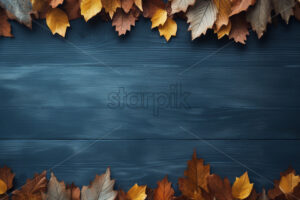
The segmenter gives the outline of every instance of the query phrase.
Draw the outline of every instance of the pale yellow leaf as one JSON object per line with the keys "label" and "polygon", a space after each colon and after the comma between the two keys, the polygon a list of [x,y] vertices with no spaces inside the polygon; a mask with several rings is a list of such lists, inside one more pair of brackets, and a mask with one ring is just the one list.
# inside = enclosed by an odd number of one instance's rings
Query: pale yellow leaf
{"label": "pale yellow leaf", "polygon": [[166,22],[167,18],[167,11],[163,9],[157,9],[157,10],[154,15],[153,15],[151,19],[152,23],[152,28],[154,28],[164,24]]}
{"label": "pale yellow leaf", "polygon": [[158,29],[160,33],[160,36],[164,36],[168,42],[171,37],[172,36],[176,36],[177,29],[177,25],[175,21],[172,18],[168,17],[165,23],[163,24],[165,25],[160,25]]}
{"label": "pale yellow leaf", "polygon": [[217,30],[218,30],[224,25],[226,26],[229,22],[229,16],[231,12],[231,1],[227,0],[214,0],[214,2],[218,10],[217,19],[215,23]]}
{"label": "pale yellow leaf", "polygon": [[252,190],[253,186],[253,183],[250,183],[250,182],[247,171],[240,177],[236,177],[236,179],[232,187],[232,194],[234,198],[239,199],[243,199],[247,198],[250,194]]}
{"label": "pale yellow leaf", "polygon": [[295,187],[299,184],[300,180],[300,177],[295,175],[293,171],[292,173],[290,173],[285,176],[281,177],[280,184],[279,182],[279,187],[282,192],[286,194],[292,193]]}
{"label": "pale yellow leaf", "polygon": [[46,22],[52,33],[54,34],[56,33],[64,37],[66,33],[67,27],[70,27],[69,21],[67,16],[66,13],[62,10],[58,8],[53,8],[47,13],[46,18]]}
{"label": "pale yellow leaf", "polygon": [[102,7],[102,5],[101,0],[81,0],[80,7],[81,11],[81,15],[83,15],[85,20],[86,21],[87,21],[93,17],[101,11]]}

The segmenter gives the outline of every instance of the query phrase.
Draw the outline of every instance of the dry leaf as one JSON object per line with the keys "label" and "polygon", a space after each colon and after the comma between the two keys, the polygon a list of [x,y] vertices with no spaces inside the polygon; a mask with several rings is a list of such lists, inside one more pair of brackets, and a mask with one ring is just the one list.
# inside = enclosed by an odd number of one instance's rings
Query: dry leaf
{"label": "dry leaf", "polygon": [[178,183],[179,184],[179,188],[183,195],[189,198],[194,199],[202,199],[201,188],[205,190],[206,191],[208,191],[207,184],[207,178],[210,174],[210,166],[208,165],[204,165],[204,161],[201,159],[197,159],[197,157],[196,152],[194,152],[192,160],[188,161],[188,166],[187,170],[185,170],[184,174],[185,178],[179,178]]}
{"label": "dry leaf", "polygon": [[164,25],[165,21],[166,23],[167,17],[167,11],[164,9],[157,9],[155,13],[152,17],[151,19],[152,25],[151,29],[152,28],[154,28],[159,26],[160,25]]}
{"label": "dry leaf", "polygon": [[7,190],[7,186],[6,183],[2,180],[0,178],[0,195],[4,194],[4,192],[5,194]]}
{"label": "dry leaf", "polygon": [[9,22],[8,23],[8,18],[5,11],[3,10],[5,9],[0,8],[0,36],[8,37],[12,37],[13,35],[11,33],[11,26]]}
{"label": "dry leaf", "polygon": [[143,16],[146,18],[153,18],[151,17],[155,14],[158,9],[163,9],[163,10],[165,9],[165,5],[163,1],[161,0],[144,0],[143,3]]}
{"label": "dry leaf", "polygon": [[50,6],[53,8],[55,8],[59,5],[63,3],[64,0],[51,0],[50,2]]}
{"label": "dry leaf", "polygon": [[15,175],[16,174],[12,173],[11,169],[6,166],[2,167],[4,168],[0,168],[0,179],[6,184],[7,188],[7,190],[11,189],[13,186],[13,180],[15,176]]}
{"label": "dry leaf", "polygon": [[134,3],[134,0],[121,0],[121,6],[124,12],[127,13],[129,12],[132,7]]}
{"label": "dry leaf", "polygon": [[249,8],[248,12],[247,13],[247,20],[251,25],[253,30],[257,33],[259,39],[260,38],[261,38],[266,30],[267,26],[267,24],[271,22],[271,18],[272,4],[271,0],[257,0],[257,1],[254,7]]}
{"label": "dry leaf", "polygon": [[215,27],[214,32],[217,33],[218,39],[220,39],[224,37],[225,35],[229,35],[231,30],[231,25],[232,27],[230,20],[229,23],[227,25],[223,25],[218,31]]}
{"label": "dry leaf", "polygon": [[231,200],[233,199],[231,189],[231,185],[228,179],[226,177],[223,182],[220,176],[213,174],[207,177],[208,187],[208,188],[210,192],[216,199],[217,200]]}
{"label": "dry leaf", "polygon": [[100,0],[81,0],[80,7],[81,11],[81,15],[83,15],[86,22],[100,12],[102,8],[102,4]]}
{"label": "dry leaf", "polygon": [[231,12],[231,1],[227,0],[213,0],[218,10],[217,19],[215,23],[216,27],[217,31],[218,30],[223,26],[227,26],[229,22],[229,16]]}
{"label": "dry leaf", "polygon": [[135,184],[135,185],[131,187],[129,191],[127,193],[127,198],[130,200],[145,200],[146,196],[147,198],[146,191],[146,187],[148,186],[138,186],[138,184]]}
{"label": "dry leaf", "polygon": [[135,5],[139,8],[140,11],[143,11],[143,7],[142,0],[134,0]]}
{"label": "dry leaf", "polygon": [[200,37],[203,33],[205,36],[207,29],[208,29],[213,27],[215,20],[216,22],[217,13],[217,9],[215,5],[212,1],[213,0],[198,0],[194,6],[190,8],[186,14],[186,15],[188,19],[187,21],[190,25],[189,24],[189,29],[192,33],[192,40],[193,40],[198,37]]}
{"label": "dry leaf", "polygon": [[183,11],[181,12],[186,12],[188,7],[194,5],[196,1],[197,0],[172,0],[171,3],[172,14],[179,13],[177,12]]}
{"label": "dry leaf", "polygon": [[299,20],[300,20],[300,5],[298,2],[294,8],[294,14],[296,19]]}
{"label": "dry leaf", "polygon": [[247,171],[240,177],[236,177],[236,179],[232,187],[232,194],[234,198],[239,199],[243,199],[247,198],[250,194],[252,190],[253,186],[253,183],[250,183],[250,182]]}
{"label": "dry leaf", "polygon": [[66,187],[63,181],[62,182],[58,182],[58,181],[54,174],[52,173],[51,172],[51,177],[48,183],[47,192],[47,193],[43,195],[43,200],[70,200],[71,198],[71,194],[66,189]]}
{"label": "dry leaf", "polygon": [[294,15],[293,8],[296,4],[295,0],[272,0],[273,5],[276,15],[280,14],[281,16],[285,21],[288,25],[289,20],[292,15]]}
{"label": "dry leaf", "polygon": [[107,168],[106,172],[100,176],[98,175],[97,174],[93,182],[88,186],[83,186],[81,192],[81,200],[103,200],[101,199],[109,200],[113,200],[115,199],[117,195],[117,191],[114,191],[113,188],[115,181],[110,179],[110,170],[111,169]]}
{"label": "dry leaf", "polygon": [[68,22],[68,17],[64,11],[58,8],[53,8],[47,13],[46,18],[46,22],[51,31],[53,35],[57,33],[63,37],[65,37],[67,27],[70,27],[69,20]]}
{"label": "dry leaf", "polygon": [[41,200],[42,198],[42,193],[46,192],[47,184],[46,171],[45,171],[40,174],[35,174],[34,178],[33,179],[29,179],[27,180],[25,185],[22,186],[20,190],[16,190],[12,192],[13,196],[12,195],[12,200],[32,200],[30,199],[37,200]]}
{"label": "dry leaf", "polygon": [[121,9],[118,9],[115,15],[114,16],[112,21],[112,25],[115,26],[117,33],[118,31],[119,36],[121,35],[125,35],[127,31],[129,31],[131,30],[131,26],[134,26],[137,19],[133,14],[132,12],[131,12],[127,14]]}
{"label": "dry leaf", "polygon": [[231,25],[232,23],[231,30],[229,36],[230,39],[234,39],[235,42],[245,44],[246,39],[247,41],[247,37],[249,34],[248,26],[249,27],[247,20],[246,22],[246,18],[245,13],[240,13],[240,14],[232,16],[231,19]]}
{"label": "dry leaf", "polygon": [[169,40],[172,36],[176,36],[177,30],[177,25],[176,23],[172,18],[168,17],[165,23],[163,24],[165,25],[161,25],[158,27],[159,33],[160,31],[160,36],[164,36],[167,41],[169,41]]}
{"label": "dry leaf", "polygon": [[231,12],[230,16],[231,16],[241,13],[242,11],[246,11],[249,7],[254,5],[256,2],[256,0],[231,0],[232,2]]}
{"label": "dry leaf", "polygon": [[259,197],[258,200],[269,200],[269,199],[264,188],[263,188],[262,192]]}
{"label": "dry leaf", "polygon": [[72,184],[67,186],[67,190],[70,194],[71,198],[71,200],[80,200],[80,188],[76,186],[72,183]]}
{"label": "dry leaf", "polygon": [[80,6],[80,0],[64,0],[63,8],[66,12],[68,16],[69,21],[70,20],[73,20],[81,17]]}
{"label": "dry leaf", "polygon": [[121,7],[121,3],[120,0],[102,0],[102,4],[107,14],[108,12],[111,19],[112,19],[115,12],[116,12],[117,8],[120,8]]}
{"label": "dry leaf", "polygon": [[292,193],[294,189],[300,182],[300,177],[296,175],[295,176],[295,172],[292,172],[284,176],[282,176],[279,184],[279,188],[284,194],[288,194]]}
{"label": "dry leaf", "polygon": [[155,190],[154,192],[154,196],[153,200],[173,200],[174,195],[174,191],[171,185],[171,182],[168,181],[167,176],[164,179],[158,182],[157,181],[158,186]]}

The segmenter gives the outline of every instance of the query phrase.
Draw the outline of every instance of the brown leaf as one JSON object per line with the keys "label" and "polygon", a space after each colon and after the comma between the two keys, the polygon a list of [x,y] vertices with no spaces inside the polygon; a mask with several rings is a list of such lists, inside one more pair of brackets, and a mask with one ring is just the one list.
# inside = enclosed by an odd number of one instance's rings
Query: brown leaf
{"label": "brown leaf", "polygon": [[129,31],[131,30],[131,26],[134,26],[137,19],[131,12],[127,14],[121,9],[118,9],[116,13],[113,18],[112,23],[112,25],[116,27],[116,31],[118,32],[119,36],[121,35],[125,35],[127,31]]}
{"label": "brown leaf", "polygon": [[273,5],[276,15],[280,14],[281,16],[285,21],[288,25],[289,20],[292,15],[294,15],[293,8],[296,4],[295,0],[272,0]]}
{"label": "brown leaf", "polygon": [[70,20],[73,20],[81,17],[80,10],[80,0],[64,0],[64,2],[63,7],[65,11],[68,16],[69,21]]}
{"label": "brown leaf", "polygon": [[67,190],[71,195],[71,200],[80,200],[80,188],[76,186],[72,183],[72,184],[67,186]]}
{"label": "brown leaf", "polygon": [[232,16],[230,19],[231,19],[231,25],[232,23],[231,29],[231,33],[230,31],[229,37],[230,39],[234,39],[235,42],[245,44],[246,39],[247,41],[247,37],[249,34],[248,26],[249,27],[247,20],[246,22],[246,18],[245,13],[240,13],[240,14]]}
{"label": "brown leaf", "polygon": [[206,191],[208,191],[207,184],[207,178],[210,174],[210,166],[208,165],[204,165],[204,161],[201,159],[197,159],[197,157],[196,152],[194,152],[192,160],[188,161],[188,166],[184,173],[185,178],[179,178],[178,183],[179,184],[179,188],[183,195],[189,198],[194,199],[203,199],[201,192],[201,188],[205,190]]}
{"label": "brown leaf", "polygon": [[143,16],[146,18],[152,18],[154,14],[155,14],[158,9],[165,9],[165,5],[163,1],[161,0],[144,0],[143,3]]}
{"label": "brown leaf", "polygon": [[58,199],[61,200],[70,200],[71,198],[71,194],[66,189],[66,187],[63,181],[62,182],[58,182],[57,178],[55,177],[54,173],[51,173],[51,177],[48,183],[47,188],[47,193],[45,194],[43,194],[43,200],[54,200]]}
{"label": "brown leaf", "polygon": [[121,0],[121,6],[125,13],[128,13],[133,6],[134,2],[134,0]]}
{"label": "brown leaf", "polygon": [[254,5],[256,2],[256,0],[232,0],[231,14],[229,15],[231,16],[241,13],[242,11],[246,11],[249,7]]}
{"label": "brown leaf", "polygon": [[257,199],[259,196],[254,188],[251,192],[251,194],[244,200],[257,200]]}
{"label": "brown leaf", "polygon": [[266,193],[266,190],[263,188],[262,192],[259,196],[258,200],[269,200],[269,199]]}
{"label": "brown leaf", "polygon": [[[5,182],[7,186],[7,190],[11,189],[13,186],[13,180],[15,176],[14,172],[13,174],[11,170],[11,169],[6,166],[2,167],[4,168],[0,168],[0,179]],[[1,17],[0,20],[1,21]],[[1,28],[1,25],[0,26]],[[1,22],[0,23],[1,24]]]}
{"label": "brown leaf", "polygon": [[174,191],[171,185],[171,182],[168,181],[167,176],[164,179],[158,182],[157,181],[158,187],[155,189],[154,194],[154,200],[172,200],[174,195]]}
{"label": "brown leaf", "polygon": [[122,190],[119,190],[118,193],[116,200],[129,200],[127,197],[126,193]]}
{"label": "brown leaf", "polygon": [[8,23],[8,18],[4,9],[0,8],[0,36],[9,37],[13,37],[12,33],[11,32],[11,26],[9,22]]}
{"label": "brown leaf", "polygon": [[213,196],[215,196],[217,200],[231,200],[233,199],[231,189],[231,185],[228,179],[226,177],[223,182],[220,176],[216,175],[217,174],[213,174],[207,177],[208,187],[209,191],[211,192]]}
{"label": "brown leaf", "polygon": [[213,0],[218,10],[217,19],[215,23],[216,27],[217,31],[218,30],[223,26],[227,26],[229,22],[229,16],[231,12],[231,1],[227,0]]}
{"label": "brown leaf", "polygon": [[35,174],[34,178],[33,179],[29,179],[27,180],[25,185],[22,186],[20,190],[16,190],[12,192],[13,196],[12,195],[12,200],[27,200],[31,199],[38,200],[42,200],[42,193],[46,192],[47,184],[46,171],[44,171],[40,174]]}
{"label": "brown leaf", "polygon": [[154,196],[154,190],[148,187],[146,189],[146,196],[147,194],[146,200],[153,200]]}
{"label": "brown leaf", "polygon": [[118,7],[119,8],[121,7],[121,3],[120,0],[101,0],[102,2],[103,7],[107,13],[109,13],[110,18],[112,19]]}
{"label": "brown leaf", "polygon": [[297,3],[295,7],[294,8],[294,14],[296,19],[300,21],[300,3]]}
{"label": "brown leaf", "polygon": [[63,3],[64,0],[51,0],[50,2],[50,6],[53,8],[55,8],[59,5]]}

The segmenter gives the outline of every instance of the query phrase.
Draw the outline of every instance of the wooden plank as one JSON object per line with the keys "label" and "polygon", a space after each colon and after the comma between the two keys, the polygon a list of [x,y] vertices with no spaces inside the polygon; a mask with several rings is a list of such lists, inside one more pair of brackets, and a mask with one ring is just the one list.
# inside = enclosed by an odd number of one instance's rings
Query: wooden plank
{"label": "wooden plank", "polygon": [[270,187],[271,185],[270,181],[279,177],[279,173],[292,165],[298,171],[300,168],[300,161],[298,158],[300,147],[300,141],[287,140],[279,141],[268,141],[256,140],[252,141],[236,140],[208,140],[204,141],[198,140],[138,140],[100,141],[84,140],[86,141],[56,140],[51,141],[43,140],[28,141],[24,140],[2,140],[0,143],[0,162],[11,167],[16,174],[16,185],[17,187],[23,184],[27,178],[31,177],[36,172],[40,172],[45,169],[48,169],[56,174],[59,179],[63,179],[68,183],[74,182],[79,185],[87,185],[93,178],[96,173],[103,173],[106,167],[111,167],[112,175],[117,181],[117,187],[127,189],[135,183],[144,184],[154,187],[157,181],[167,175],[177,189],[177,179],[182,176],[186,166],[186,161],[190,159],[195,148],[200,157],[205,159],[205,162],[211,164],[211,172],[220,174],[223,177],[227,176],[232,182],[236,176],[241,175],[244,171],[248,171],[252,181],[254,182],[257,190],[263,186]]}

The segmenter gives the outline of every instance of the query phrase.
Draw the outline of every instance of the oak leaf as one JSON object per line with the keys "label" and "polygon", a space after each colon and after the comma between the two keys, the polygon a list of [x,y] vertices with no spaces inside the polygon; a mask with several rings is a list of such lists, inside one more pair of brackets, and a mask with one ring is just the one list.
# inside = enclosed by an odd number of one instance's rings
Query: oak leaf
{"label": "oak leaf", "polygon": [[121,7],[125,13],[128,13],[131,9],[134,3],[134,0],[121,0]]}
{"label": "oak leaf", "polygon": [[188,161],[188,166],[184,173],[185,178],[179,178],[178,182],[180,191],[181,191],[183,195],[191,199],[203,199],[201,189],[208,191],[207,180],[207,178],[210,174],[210,166],[208,165],[204,165],[204,161],[201,159],[197,159],[197,156],[195,151],[192,158],[193,159]]}
{"label": "oak leaf", "polygon": [[70,27],[68,17],[64,11],[58,8],[53,8],[47,13],[46,18],[46,22],[52,33],[52,34],[56,34],[56,33],[62,36],[63,37],[65,37],[67,27]]}
{"label": "oak leaf", "polygon": [[249,29],[248,31],[249,26],[247,20],[246,22],[246,18],[245,13],[242,13],[235,15],[231,17],[231,25],[232,23],[231,30],[229,36],[230,39],[234,39],[235,42],[245,44],[246,39],[247,41],[247,37],[249,34]]}
{"label": "oak leaf", "polygon": [[102,4],[100,0],[81,0],[80,7],[81,11],[81,15],[83,15],[86,22],[100,12],[102,8]]}
{"label": "oak leaf", "polygon": [[112,25],[115,26],[116,31],[118,32],[119,36],[121,35],[125,35],[127,31],[129,31],[131,30],[131,26],[134,26],[137,19],[133,14],[133,12],[131,12],[127,14],[121,9],[119,8],[115,14],[112,21]]}
{"label": "oak leaf", "polygon": [[210,192],[216,199],[217,200],[231,200],[233,199],[231,189],[231,185],[228,179],[226,177],[223,182],[220,176],[213,174],[207,177],[208,187],[208,188]]}
{"label": "oak leaf", "polygon": [[217,13],[217,9],[215,5],[212,1],[213,0],[198,0],[193,7],[192,7],[187,11],[186,15],[188,19],[187,21],[190,25],[189,26],[189,30],[191,31],[192,35],[192,40],[202,35],[203,33],[205,36],[207,29],[208,29],[213,27],[215,20],[216,22]]}
{"label": "oak leaf", "polygon": [[152,28],[154,28],[164,24],[166,22],[167,18],[167,11],[164,9],[157,9],[155,13],[152,17],[151,19],[152,25],[151,29]]}
{"label": "oak leaf", "polygon": [[104,174],[100,175],[96,175],[96,176],[93,182],[88,186],[83,186],[81,192],[81,200],[103,200],[101,199],[110,200],[114,200],[117,195],[117,191],[114,191],[113,188],[115,181],[110,179],[110,170],[108,167],[106,171]]}
{"label": "oak leaf", "polygon": [[170,17],[168,17],[165,23],[163,24],[165,25],[161,25],[158,27],[159,33],[160,31],[160,36],[164,36],[167,41],[169,41],[169,40],[172,36],[176,36],[177,30],[177,25],[175,21]]}
{"label": "oak leaf", "polygon": [[120,8],[121,7],[121,3],[120,0],[102,0],[102,4],[107,14],[108,12],[111,19],[112,19],[115,12],[116,12],[117,8]]}
{"label": "oak leaf", "polygon": [[216,27],[217,31],[218,30],[224,25],[226,26],[229,22],[229,16],[231,12],[231,1],[227,0],[213,0],[218,10],[217,18],[215,23]]}
{"label": "oak leaf", "polygon": [[158,9],[163,9],[163,10],[165,9],[165,5],[163,1],[161,0],[144,0],[143,3],[143,16],[146,18],[153,18],[151,17],[155,14]]}
{"label": "oak leaf", "polygon": [[279,186],[280,190],[285,194],[289,194],[293,192],[294,188],[300,183],[300,176],[296,175],[295,176],[295,172],[292,172],[284,176],[282,176],[280,181]]}
{"label": "oak leaf", "polygon": [[158,186],[154,191],[154,195],[153,200],[173,200],[174,195],[174,191],[171,185],[171,182],[168,181],[167,176],[164,179],[158,182],[157,181]]}
{"label": "oak leaf", "polygon": [[179,13],[177,12],[183,11],[181,12],[186,12],[189,6],[191,6],[195,4],[196,0],[172,0],[171,4],[172,14]]}
{"label": "oak leaf", "polygon": [[50,2],[50,6],[53,8],[55,8],[59,5],[63,3],[64,0],[51,0]]}
{"label": "oak leaf", "polygon": [[249,8],[247,14],[247,21],[251,24],[252,28],[257,34],[258,38],[261,38],[266,30],[267,26],[267,24],[271,22],[271,18],[272,4],[271,0],[257,0],[257,1],[254,7]]}
{"label": "oak leaf", "polygon": [[147,198],[146,191],[146,187],[148,186],[138,186],[138,184],[135,184],[135,185],[131,187],[129,191],[127,193],[127,198],[130,200],[145,200],[146,196]]}
{"label": "oak leaf", "polygon": [[246,11],[249,7],[254,5],[256,2],[256,0],[230,0],[232,1],[231,12],[230,16],[231,16],[241,13],[242,11]]}
{"label": "oak leaf", "polygon": [[8,37],[12,37],[13,36],[11,32],[11,26],[9,22],[8,23],[8,18],[6,13],[4,9],[0,8],[0,36]]}
{"label": "oak leaf", "polygon": [[68,16],[68,18],[69,20],[73,20],[81,17],[80,6],[80,0],[64,0],[63,8],[66,12]]}
{"label": "oak leaf", "polygon": [[25,185],[22,186],[20,190],[16,190],[12,192],[13,196],[12,195],[12,200],[30,200],[28,199],[41,200],[42,198],[42,194],[46,191],[47,185],[46,171],[45,171],[40,174],[35,174],[34,178],[32,179],[28,179],[25,184]]}
{"label": "oak leaf", "polygon": [[273,5],[276,15],[280,14],[281,16],[285,21],[288,25],[289,20],[292,15],[294,15],[293,8],[296,4],[295,0],[283,0],[285,1],[279,0],[272,0]]}
{"label": "oak leaf", "polygon": [[43,194],[43,200],[70,200],[71,198],[71,194],[66,189],[66,187],[63,181],[62,182],[58,182],[57,178],[55,177],[54,173],[51,173],[51,177],[48,183],[47,189],[47,193],[45,194]]}
{"label": "oak leaf", "polygon": [[232,187],[232,194],[234,198],[239,199],[243,199],[247,198],[250,194],[253,188],[253,183],[250,183],[250,182],[247,171],[240,177],[236,177],[236,179]]}

